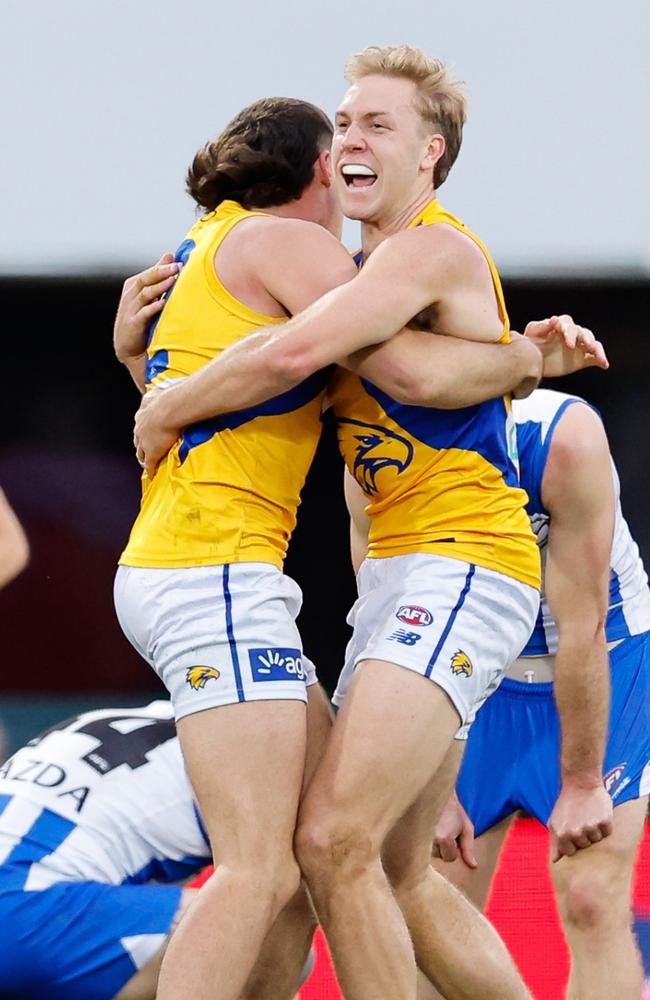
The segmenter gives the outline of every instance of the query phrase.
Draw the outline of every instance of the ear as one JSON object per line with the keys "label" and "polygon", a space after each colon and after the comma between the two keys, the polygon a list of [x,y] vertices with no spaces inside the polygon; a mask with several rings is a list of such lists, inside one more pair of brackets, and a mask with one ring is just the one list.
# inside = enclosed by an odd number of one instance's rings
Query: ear
{"label": "ear", "polygon": [[331,160],[331,156],[329,150],[323,150],[319,155],[314,165],[314,172],[315,178],[319,180],[325,187],[330,187],[332,183]]}
{"label": "ear", "polygon": [[434,170],[436,163],[440,160],[444,153],[446,148],[446,142],[444,136],[438,133],[431,135],[427,144],[427,148],[421,164],[421,168],[426,171],[430,170]]}

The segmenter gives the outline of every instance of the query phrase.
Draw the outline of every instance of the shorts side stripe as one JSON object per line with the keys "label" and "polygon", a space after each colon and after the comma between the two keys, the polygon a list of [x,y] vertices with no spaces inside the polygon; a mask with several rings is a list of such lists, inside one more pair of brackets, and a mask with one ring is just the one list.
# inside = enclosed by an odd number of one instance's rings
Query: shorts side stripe
{"label": "shorts side stripe", "polygon": [[224,564],[223,569],[223,585],[227,634],[230,648],[237,689],[238,699],[240,703],[245,701],[245,698],[236,643],[234,633],[232,618],[232,599],[229,588],[229,564]]}
{"label": "shorts side stripe", "polygon": [[476,568],[474,564],[470,564],[463,589],[455,606],[450,615],[425,671],[425,676],[429,677],[437,659],[458,614],[463,605],[471,586],[471,582]]}

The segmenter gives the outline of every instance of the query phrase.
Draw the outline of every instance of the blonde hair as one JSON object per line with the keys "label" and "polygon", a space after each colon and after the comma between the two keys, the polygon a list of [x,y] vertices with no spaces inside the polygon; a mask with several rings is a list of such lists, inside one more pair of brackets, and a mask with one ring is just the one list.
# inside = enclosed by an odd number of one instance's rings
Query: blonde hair
{"label": "blonde hair", "polygon": [[417,109],[424,121],[438,129],[445,139],[445,150],[434,170],[434,188],[438,188],[444,181],[457,157],[462,141],[462,131],[466,116],[466,102],[461,81],[452,80],[444,63],[440,60],[429,57],[419,49],[405,44],[395,46],[370,46],[350,58],[345,67],[345,77],[350,83],[354,83],[366,76],[376,74],[411,80],[417,87],[419,95]]}

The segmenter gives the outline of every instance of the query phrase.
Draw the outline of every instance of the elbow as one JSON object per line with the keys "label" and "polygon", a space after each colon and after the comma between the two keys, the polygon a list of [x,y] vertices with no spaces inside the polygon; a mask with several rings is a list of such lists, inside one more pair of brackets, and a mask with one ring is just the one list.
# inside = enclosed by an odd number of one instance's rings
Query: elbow
{"label": "elbow", "polygon": [[385,390],[400,404],[423,406],[437,406],[438,402],[432,389],[431,380],[417,372],[398,369],[394,369],[391,373],[390,384],[386,385]]}
{"label": "elbow", "polygon": [[275,382],[289,387],[298,384],[306,379],[317,369],[318,365],[307,352],[283,349],[270,351],[264,365]]}

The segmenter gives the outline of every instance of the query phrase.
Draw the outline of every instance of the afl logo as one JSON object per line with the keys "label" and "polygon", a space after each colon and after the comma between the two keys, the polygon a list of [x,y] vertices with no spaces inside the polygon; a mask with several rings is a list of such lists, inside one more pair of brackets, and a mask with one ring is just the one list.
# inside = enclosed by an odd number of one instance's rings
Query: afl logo
{"label": "afl logo", "polygon": [[627,765],[627,762],[619,765],[612,769],[604,776],[603,781],[605,788],[610,795],[612,794],[617,784],[620,780]]}
{"label": "afl logo", "polygon": [[433,623],[433,617],[429,610],[420,606],[401,606],[395,616],[402,622],[411,626],[427,626]]}

